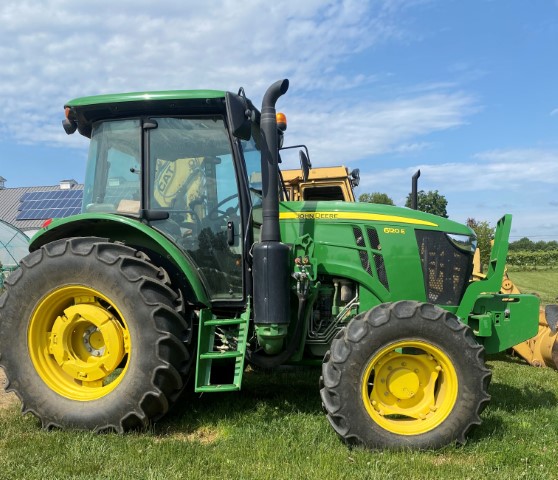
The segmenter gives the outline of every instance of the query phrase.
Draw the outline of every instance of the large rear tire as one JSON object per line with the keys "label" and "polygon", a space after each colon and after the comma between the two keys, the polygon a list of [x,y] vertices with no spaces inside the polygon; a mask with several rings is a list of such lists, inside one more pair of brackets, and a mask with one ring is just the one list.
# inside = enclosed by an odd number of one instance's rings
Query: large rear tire
{"label": "large rear tire", "polygon": [[435,306],[411,301],[402,301],[391,304],[383,304],[354,318],[336,337],[324,359],[321,382],[321,397],[328,419],[335,430],[346,443],[363,445],[371,449],[436,448],[456,442],[463,445],[471,428],[481,423],[480,414],[489,401],[488,388],[492,373],[484,366],[484,349],[477,342],[469,327],[459,321],[455,315]]}
{"label": "large rear tire", "polygon": [[8,381],[5,390],[15,392],[22,402],[22,413],[30,412],[40,419],[44,428],[77,428],[98,431],[113,430],[118,432],[147,426],[164,415],[183,388],[192,360],[189,350],[192,326],[183,314],[182,296],[170,288],[169,278],[164,270],[153,265],[145,254],[121,244],[110,243],[105,239],[84,237],[56,241],[46,245],[24,258],[19,269],[6,280],[7,290],[0,298],[0,365],[5,371]]}

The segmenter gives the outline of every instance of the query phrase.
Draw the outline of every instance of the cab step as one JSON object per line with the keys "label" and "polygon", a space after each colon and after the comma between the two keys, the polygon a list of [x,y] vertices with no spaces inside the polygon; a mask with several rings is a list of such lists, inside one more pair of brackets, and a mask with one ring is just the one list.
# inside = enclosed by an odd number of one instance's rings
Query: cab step
{"label": "cab step", "polygon": [[195,392],[213,392],[236,391],[240,390],[244,368],[244,363],[250,314],[249,306],[238,318],[228,319],[215,318],[209,309],[200,309],[197,356],[196,361]]}

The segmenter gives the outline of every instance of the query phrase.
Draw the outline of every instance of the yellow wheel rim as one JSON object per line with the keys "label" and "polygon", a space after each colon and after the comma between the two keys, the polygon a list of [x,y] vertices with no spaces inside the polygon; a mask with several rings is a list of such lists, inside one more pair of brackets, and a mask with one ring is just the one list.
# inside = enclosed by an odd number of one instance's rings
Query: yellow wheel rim
{"label": "yellow wheel rim", "polygon": [[112,391],[122,380],[128,367],[131,347],[130,336],[126,324],[122,315],[106,296],[91,288],[83,286],[67,286],[54,290],[43,297],[34,310],[30,322],[28,332],[28,343],[31,360],[38,374],[51,390],[66,398],[81,401],[88,401],[100,398]]}
{"label": "yellow wheel rim", "polygon": [[418,435],[432,430],[442,423],[452,411],[458,396],[458,380],[456,371],[449,357],[441,349],[422,341],[415,340],[411,341],[400,341],[384,348],[370,359],[362,376],[362,397],[366,410],[374,421],[387,431],[401,435]]}

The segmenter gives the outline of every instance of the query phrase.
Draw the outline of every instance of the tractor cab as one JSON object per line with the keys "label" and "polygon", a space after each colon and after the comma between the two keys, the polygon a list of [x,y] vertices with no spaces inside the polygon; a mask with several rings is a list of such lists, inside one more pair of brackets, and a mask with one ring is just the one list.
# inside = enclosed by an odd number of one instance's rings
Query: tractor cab
{"label": "tractor cab", "polygon": [[[242,141],[231,134],[235,120],[227,117],[229,102],[225,100],[230,93],[207,92],[204,101],[194,98],[199,92],[165,92],[165,97],[157,98],[158,93],[124,94],[110,100],[110,105],[103,105],[104,98],[74,100],[67,105],[67,131],[77,128],[91,138],[85,178],[82,214],[109,213],[138,219],[167,237],[187,255],[199,271],[212,300],[230,301],[243,300],[243,245],[252,200],[261,201],[261,156],[258,144],[259,128],[254,123]],[[143,106],[141,114],[135,111],[136,95]],[[154,98],[146,110],[145,95]],[[260,181],[251,186],[251,179],[259,177]]]}

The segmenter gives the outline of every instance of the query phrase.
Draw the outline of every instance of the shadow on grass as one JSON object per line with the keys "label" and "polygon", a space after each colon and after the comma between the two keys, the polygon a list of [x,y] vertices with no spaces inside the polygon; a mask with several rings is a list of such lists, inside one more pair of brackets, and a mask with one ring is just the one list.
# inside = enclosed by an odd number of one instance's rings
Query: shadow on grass
{"label": "shadow on grass", "polygon": [[474,442],[488,438],[503,440],[509,438],[510,434],[517,434],[517,422],[536,426],[539,422],[544,423],[555,417],[549,409],[555,409],[557,402],[557,396],[553,392],[535,385],[531,388],[520,388],[501,383],[493,383],[489,390],[492,398],[488,407],[481,416],[482,424],[470,436],[470,440]]}
{"label": "shadow on grass", "polygon": [[523,411],[529,411],[536,409],[555,407],[557,404],[557,398],[556,394],[535,384],[531,387],[523,388],[519,388],[501,383],[493,383],[490,388],[490,393],[492,397],[490,407],[500,409],[511,414]]}
{"label": "shadow on grass", "polygon": [[225,419],[232,423],[240,422],[245,423],[250,422],[251,417],[286,417],[293,414],[303,414],[323,416],[318,384],[321,368],[293,367],[288,369],[270,372],[245,371],[241,392],[208,393],[198,394],[194,392],[191,384],[174,407],[156,426],[155,433],[191,432],[203,425],[214,425]]}
{"label": "shadow on grass", "polygon": [[544,374],[556,374],[553,370],[530,366],[518,356],[502,353],[488,358],[488,367],[493,370],[498,369],[499,379],[493,379],[489,389],[491,401],[488,407],[481,416],[483,423],[471,436],[471,440],[476,441],[489,437],[503,439],[516,432],[516,421],[524,422],[528,424],[533,423],[533,419],[538,419],[542,421],[543,417],[553,419],[558,405],[558,398],[556,389],[543,384]]}

